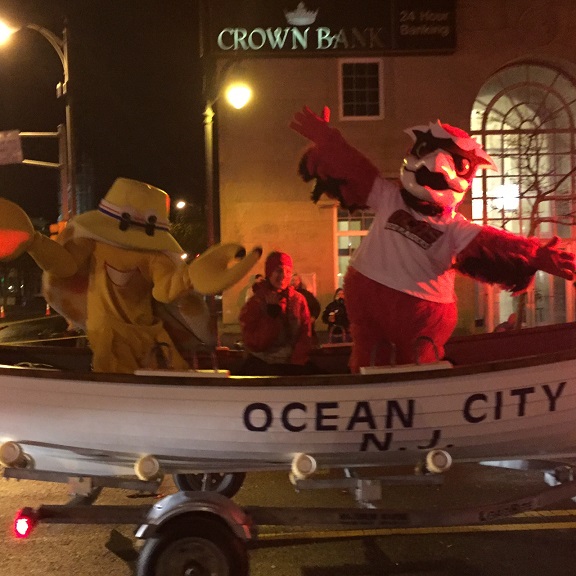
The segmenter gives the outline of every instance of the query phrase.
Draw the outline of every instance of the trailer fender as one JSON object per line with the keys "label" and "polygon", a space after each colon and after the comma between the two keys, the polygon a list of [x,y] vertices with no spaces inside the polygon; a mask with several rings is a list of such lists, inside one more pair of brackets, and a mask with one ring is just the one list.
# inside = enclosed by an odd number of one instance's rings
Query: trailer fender
{"label": "trailer fender", "polygon": [[216,492],[186,492],[180,491],[163,498],[153,505],[148,513],[144,522],[140,525],[135,534],[137,538],[146,539],[156,534],[174,520],[179,520],[188,515],[202,514],[216,517],[225,523],[239,539],[246,542],[255,538],[253,523],[248,515],[243,509],[230,499]]}

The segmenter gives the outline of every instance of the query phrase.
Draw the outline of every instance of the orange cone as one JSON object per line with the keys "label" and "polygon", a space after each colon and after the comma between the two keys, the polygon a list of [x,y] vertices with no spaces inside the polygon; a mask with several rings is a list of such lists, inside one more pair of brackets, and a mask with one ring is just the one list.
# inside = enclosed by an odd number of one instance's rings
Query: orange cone
{"label": "orange cone", "polygon": [[5,310],[3,305],[0,305],[0,318],[5,318]]}
{"label": "orange cone", "polygon": [[48,316],[52,313],[51,312],[50,306],[47,302],[46,304],[45,315]]}

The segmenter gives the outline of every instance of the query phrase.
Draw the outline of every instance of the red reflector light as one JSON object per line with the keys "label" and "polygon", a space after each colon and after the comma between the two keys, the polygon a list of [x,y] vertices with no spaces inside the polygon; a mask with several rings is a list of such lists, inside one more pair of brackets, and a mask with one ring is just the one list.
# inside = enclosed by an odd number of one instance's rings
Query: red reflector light
{"label": "red reflector light", "polygon": [[31,533],[35,526],[37,522],[35,515],[33,511],[29,509],[20,510],[16,516],[14,523],[14,534],[16,538],[23,539],[28,537]]}

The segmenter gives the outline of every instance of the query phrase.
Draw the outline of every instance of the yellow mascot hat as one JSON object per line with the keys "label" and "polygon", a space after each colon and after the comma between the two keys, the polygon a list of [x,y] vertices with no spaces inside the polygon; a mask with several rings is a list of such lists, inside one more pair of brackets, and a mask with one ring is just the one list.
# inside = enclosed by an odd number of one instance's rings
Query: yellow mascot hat
{"label": "yellow mascot hat", "polygon": [[168,194],[156,187],[132,179],[118,178],[101,201],[97,210],[88,211],[73,218],[74,225],[84,229],[92,236],[122,247],[134,249],[176,252],[182,252],[182,248],[170,233],[169,211],[170,201]]}

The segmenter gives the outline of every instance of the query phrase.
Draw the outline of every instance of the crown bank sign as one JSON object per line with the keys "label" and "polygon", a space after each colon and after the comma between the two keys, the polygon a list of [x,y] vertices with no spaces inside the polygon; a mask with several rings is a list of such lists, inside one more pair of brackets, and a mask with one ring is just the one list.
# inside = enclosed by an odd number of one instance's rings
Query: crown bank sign
{"label": "crown bank sign", "polygon": [[455,51],[455,0],[344,0],[296,2],[289,0],[238,0],[234,3],[215,0],[209,0],[209,49],[216,55],[223,56],[241,53],[245,56],[293,56],[297,55],[320,56],[334,56],[366,54],[448,52]]}

